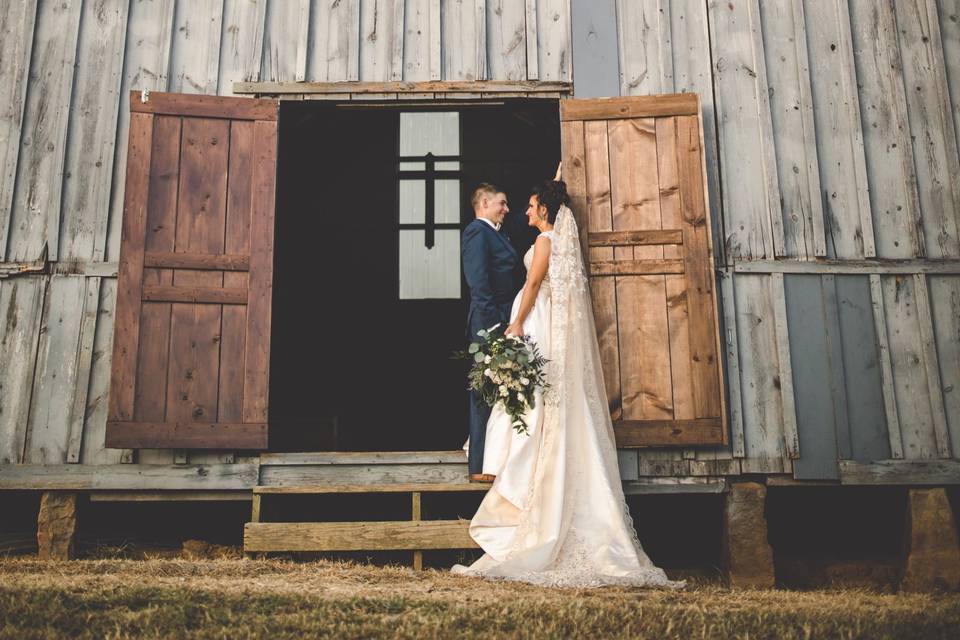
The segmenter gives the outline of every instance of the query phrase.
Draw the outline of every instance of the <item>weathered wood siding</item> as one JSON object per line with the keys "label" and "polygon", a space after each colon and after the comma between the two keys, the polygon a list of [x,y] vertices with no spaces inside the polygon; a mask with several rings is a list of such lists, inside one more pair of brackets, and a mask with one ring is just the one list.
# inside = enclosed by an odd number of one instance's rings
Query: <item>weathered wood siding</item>
{"label": "weathered wood siding", "polygon": [[[0,462],[112,464],[131,459],[131,452],[103,447],[129,114],[121,105],[131,88],[230,95],[234,81],[572,80],[582,97],[692,91],[700,93],[704,111],[704,140],[722,309],[731,445],[720,450],[621,451],[623,475],[718,475],[745,472],[794,472],[800,477],[836,477],[839,460],[960,458],[960,282],[955,267],[931,261],[959,259],[960,156],[960,3],[956,0],[787,0],[783,2],[678,0],[36,0],[10,3],[0,21],[0,276],[47,252],[56,273],[0,277]],[[140,462],[188,461],[184,453],[140,450]],[[190,463],[231,461],[231,454],[189,454]],[[872,258],[908,260],[895,273]]]}

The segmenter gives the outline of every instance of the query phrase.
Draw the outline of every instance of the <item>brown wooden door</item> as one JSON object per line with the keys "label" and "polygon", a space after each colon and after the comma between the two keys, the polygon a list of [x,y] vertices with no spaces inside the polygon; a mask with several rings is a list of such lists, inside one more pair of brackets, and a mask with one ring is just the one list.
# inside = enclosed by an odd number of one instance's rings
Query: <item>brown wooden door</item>
{"label": "brown wooden door", "polygon": [[561,101],[563,171],[574,205],[587,261],[608,400],[619,446],[690,445],[725,445],[727,433],[711,240],[699,100],[695,94]]}
{"label": "brown wooden door", "polygon": [[277,105],[274,101],[158,93],[151,93],[145,102],[133,92],[118,281],[106,446],[122,448],[191,448],[262,449],[267,447],[267,416],[277,138]]}

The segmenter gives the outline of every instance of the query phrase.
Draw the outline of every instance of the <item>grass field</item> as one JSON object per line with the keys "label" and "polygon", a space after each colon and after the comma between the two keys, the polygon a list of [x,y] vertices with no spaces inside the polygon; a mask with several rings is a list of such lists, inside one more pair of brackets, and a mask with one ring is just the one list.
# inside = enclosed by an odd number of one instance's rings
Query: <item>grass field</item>
{"label": "grass field", "polygon": [[492,583],[431,570],[416,572],[404,567],[382,567],[327,561],[297,563],[279,560],[90,560],[44,563],[31,558],[0,559],[0,638],[173,638],[177,637],[220,638],[394,637],[481,638],[520,637],[738,638],[956,638],[960,625],[960,594],[896,595],[857,590],[787,591],[732,591],[713,585],[693,585],[683,592],[616,588],[585,590],[544,589],[516,583]]}

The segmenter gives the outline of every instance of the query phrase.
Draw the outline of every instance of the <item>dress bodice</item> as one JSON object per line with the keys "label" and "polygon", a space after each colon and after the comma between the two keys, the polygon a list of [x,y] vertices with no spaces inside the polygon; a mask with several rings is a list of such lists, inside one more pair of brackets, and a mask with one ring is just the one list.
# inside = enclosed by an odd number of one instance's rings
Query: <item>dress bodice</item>
{"label": "dress bodice", "polygon": [[[524,255],[523,258],[523,262],[525,269],[529,272],[530,268],[531,268],[534,251],[534,245],[531,245]],[[553,239],[553,230],[543,232],[541,235],[550,238],[552,243]],[[546,281],[549,277],[549,271],[545,277]]]}

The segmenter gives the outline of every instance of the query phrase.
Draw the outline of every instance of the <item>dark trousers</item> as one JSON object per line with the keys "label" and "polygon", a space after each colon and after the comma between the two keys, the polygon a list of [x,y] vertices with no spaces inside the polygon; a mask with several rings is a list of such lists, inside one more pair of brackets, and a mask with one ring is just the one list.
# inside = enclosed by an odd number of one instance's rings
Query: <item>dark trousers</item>
{"label": "dark trousers", "polygon": [[469,432],[468,469],[470,474],[478,474],[482,472],[486,428],[487,422],[492,410],[483,400],[479,392],[471,390],[469,394],[470,409],[469,416]]}

